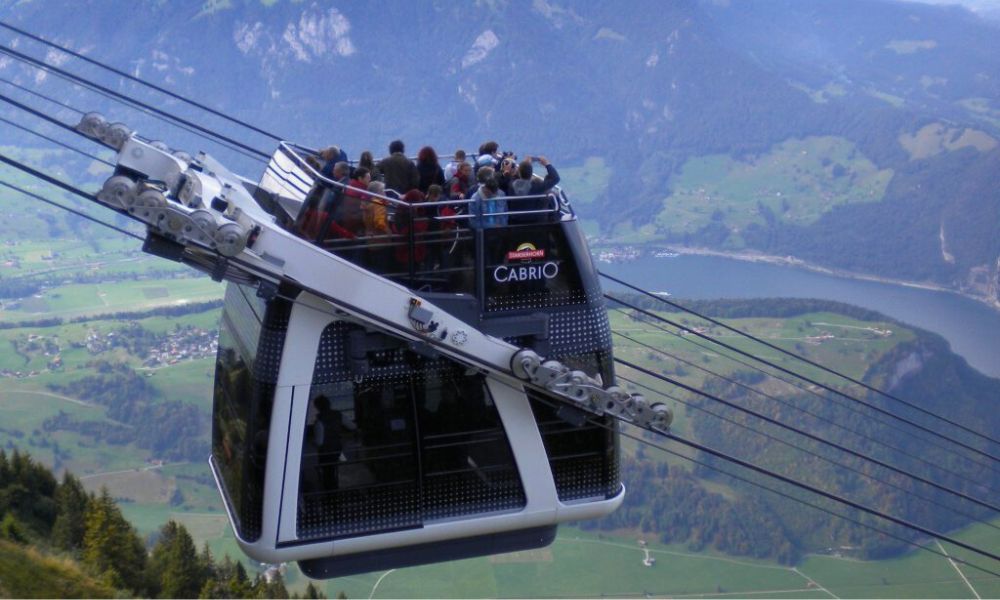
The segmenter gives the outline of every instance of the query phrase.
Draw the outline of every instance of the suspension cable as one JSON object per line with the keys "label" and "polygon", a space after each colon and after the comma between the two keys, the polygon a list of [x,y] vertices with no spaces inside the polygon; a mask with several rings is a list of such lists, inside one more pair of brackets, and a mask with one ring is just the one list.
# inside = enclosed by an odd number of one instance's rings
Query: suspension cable
{"label": "suspension cable", "polygon": [[0,101],[5,102],[48,122],[80,136],[80,133],[72,126],[67,124],[62,121],[22,103],[0,93]]}
{"label": "suspension cable", "polygon": [[115,98],[130,105],[141,107],[146,110],[162,116],[170,120],[201,132],[217,140],[221,140],[265,159],[269,159],[270,155],[222,134],[218,133],[141,101],[137,100],[59,68],[48,64],[11,48],[0,46],[0,52],[33,65],[40,69],[58,74],[79,84]]}
{"label": "suspension cable", "polygon": [[[66,76],[56,72],[51,72],[55,77],[67,81],[72,85],[86,89],[115,103],[121,104],[147,115],[167,125],[187,132],[201,139],[208,141],[256,162],[267,162],[259,156],[254,155],[220,140],[213,139],[208,136],[182,124],[178,123],[144,108],[127,102],[84,83],[79,83]],[[80,114],[85,114],[85,112],[66,103],[54,99],[7,80],[1,80],[6,83]],[[32,68],[42,71],[49,71],[49,65],[39,66],[31,63]],[[0,47],[0,52],[4,51],[4,47]]]}
{"label": "suspension cable", "polygon": [[[142,108],[131,107],[169,125],[188,132],[200,138],[217,144],[231,151],[239,154],[253,161],[264,162],[260,157],[250,154],[240,149],[223,142],[209,138],[183,125],[171,122],[165,118]],[[74,128],[50,116],[35,110],[4,95],[0,94],[0,99],[32,113],[61,127],[70,129],[79,134]],[[66,103],[54,99],[7,80],[0,78],[0,80],[29,93],[83,115],[85,112]],[[91,89],[94,92],[120,104],[126,103],[100,91]],[[73,83],[73,85],[83,85],[86,89],[86,85]],[[0,52],[4,51],[0,47]]]}
{"label": "suspension cable", "polygon": [[47,141],[88,158],[114,168],[114,164],[93,155],[89,154],[84,151],[69,145],[56,139],[18,124],[0,116],[0,121],[8,125],[43,139]]}
{"label": "suspension cable", "polygon": [[[57,203],[25,189],[0,179],[0,185],[8,188],[48,204],[57,208],[65,210],[91,222],[107,227],[127,236],[134,238],[143,242],[145,238],[127,230],[101,220],[76,209]],[[0,161],[4,162],[8,162],[4,156],[0,154]]]}
{"label": "suspension cable", "polygon": [[208,112],[270,138],[275,141],[283,141],[281,137],[217,110],[135,76],[116,68],[59,45],[0,20],[0,26],[79,59],[109,71],[132,81],[153,89],[159,92]]}
{"label": "suspension cable", "polygon": [[[895,401],[921,413],[939,420],[995,444],[1000,444],[1000,440],[961,424],[873,386],[863,381],[832,369],[822,364],[790,351],[746,332],[728,325],[716,319],[709,317],[663,297],[637,287],[605,273],[599,271],[600,275],[614,282],[673,307],[707,321],[739,335],[831,374],[844,379],[873,392]],[[856,398],[855,401],[872,406]],[[800,375],[804,379],[809,380]]]}
{"label": "suspension cable", "polygon": [[[896,452],[910,459],[921,463],[928,467],[942,471],[949,476],[955,477],[984,490],[995,492],[993,486],[982,483],[960,473],[948,471],[939,464],[930,461],[899,447],[882,441],[863,432],[848,428],[832,419],[771,394],[757,389],[731,377],[726,376],[669,352],[645,343],[619,331],[612,331],[613,334],[624,338],[642,347],[665,356],[763,397],[805,414],[838,429],[863,439],[871,443]],[[936,444],[932,444],[936,447],[964,460],[968,460],[979,468],[990,468],[973,461],[967,456],[955,453],[950,449]],[[703,348],[705,347],[693,340],[689,340],[654,323],[646,324]],[[891,423],[875,420],[880,424],[904,433],[909,433]],[[627,316],[635,318],[619,309],[613,309]],[[843,406],[845,409],[860,413],[849,406]]]}
{"label": "suspension cable", "polygon": [[[759,366],[688,336],[684,336],[654,321],[642,321],[637,316],[627,313],[621,308],[615,308],[619,313],[624,314],[633,320],[650,326],[686,342],[784,383],[813,396],[822,401],[831,403],[842,409],[866,418],[879,425],[918,439],[922,443],[927,444],[980,469],[984,469],[996,474],[1000,474],[1000,470],[992,465],[980,463],[972,457],[939,443],[936,439],[921,437],[890,420],[884,420],[878,415],[871,415],[836,396],[826,396],[815,390],[805,386],[793,378],[777,373],[770,372]],[[940,466],[905,450],[901,447],[871,438],[860,432],[855,432],[840,425],[835,426],[869,439],[874,443],[885,448],[891,449],[930,467],[940,469]],[[800,411],[820,419],[825,418],[804,408],[795,407]],[[982,485],[963,475],[954,472],[955,477],[974,483],[982,488]],[[621,303],[616,297],[615,302]],[[989,486],[992,492],[993,487]]]}
{"label": "suspension cable", "polygon": [[8,79],[0,77],[0,81],[11,86],[19,89],[29,94],[65,108],[81,115],[85,114],[84,112],[66,103],[31,89]]}
{"label": "suspension cable", "polygon": [[692,334],[751,359],[756,360],[794,377],[797,377],[821,388],[867,407],[879,413],[901,421],[915,428],[952,443],[994,461],[1000,461],[1000,459],[986,451],[976,448],[965,443],[951,438],[944,434],[877,406],[862,401],[829,385],[825,384],[749,353],[684,325],[622,300],[608,294],[604,294],[605,298],[612,300],[650,317]]}

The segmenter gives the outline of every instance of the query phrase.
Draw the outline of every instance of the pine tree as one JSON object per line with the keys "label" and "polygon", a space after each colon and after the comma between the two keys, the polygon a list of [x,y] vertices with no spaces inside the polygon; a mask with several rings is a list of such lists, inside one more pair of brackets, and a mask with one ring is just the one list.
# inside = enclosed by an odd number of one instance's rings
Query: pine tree
{"label": "pine tree", "polygon": [[11,477],[11,472],[9,462],[5,451],[0,448],[0,489],[3,489],[8,483]]}
{"label": "pine tree", "polygon": [[286,586],[280,573],[275,571],[271,576],[270,582],[265,575],[257,575],[251,589],[251,597],[260,599],[271,598],[282,600],[287,600],[289,596]]}
{"label": "pine tree", "polygon": [[161,598],[196,598],[206,582],[202,575],[201,565],[192,539],[186,528],[170,519],[160,530],[160,539],[154,548],[150,562],[150,570],[155,583],[159,584]]}
{"label": "pine tree", "polygon": [[236,561],[232,574],[228,581],[228,585],[231,598],[250,598],[253,590],[245,569],[240,561]]}
{"label": "pine tree", "polygon": [[55,495],[57,514],[53,527],[51,537],[53,545],[58,549],[70,552],[77,552],[82,548],[83,544],[85,524],[84,519],[87,510],[88,496],[79,480],[67,472]]}
{"label": "pine tree", "polygon": [[304,598],[308,600],[318,600],[326,598],[310,580],[305,592]]}
{"label": "pine tree", "polygon": [[138,594],[142,594],[147,586],[144,576],[146,557],[145,548],[134,529],[124,518],[106,489],[102,489],[101,495],[89,500],[84,519],[83,561],[102,575],[106,583],[117,588],[127,588]]}
{"label": "pine tree", "polygon": [[0,539],[5,539],[18,544],[24,544],[28,541],[21,525],[13,514],[8,511],[0,523]]}
{"label": "pine tree", "polygon": [[205,542],[202,551],[198,556],[199,568],[203,584],[216,577],[217,571],[213,556],[207,542]]}

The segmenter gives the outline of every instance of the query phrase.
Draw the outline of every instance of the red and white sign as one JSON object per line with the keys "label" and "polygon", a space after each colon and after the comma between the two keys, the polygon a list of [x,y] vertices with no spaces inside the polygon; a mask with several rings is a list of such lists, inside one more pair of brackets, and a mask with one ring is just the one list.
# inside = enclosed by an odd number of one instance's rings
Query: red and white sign
{"label": "red and white sign", "polygon": [[532,243],[523,243],[518,246],[516,250],[508,252],[506,258],[509,261],[520,260],[545,259],[545,249],[537,249]]}

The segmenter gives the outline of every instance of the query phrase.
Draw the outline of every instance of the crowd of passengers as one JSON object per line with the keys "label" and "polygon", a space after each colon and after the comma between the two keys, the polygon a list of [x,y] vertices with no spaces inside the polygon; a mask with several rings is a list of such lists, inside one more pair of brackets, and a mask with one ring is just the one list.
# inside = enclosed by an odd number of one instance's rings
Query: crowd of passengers
{"label": "crowd of passengers", "polygon": [[[376,163],[371,152],[362,152],[356,164],[352,165],[343,149],[332,146],[304,159],[324,177],[340,184],[332,186],[320,180],[309,193],[292,225],[293,229],[305,238],[319,242],[365,237],[368,244],[379,244],[379,236],[406,236],[424,234],[435,231],[448,232],[465,226],[479,228],[545,222],[558,219],[557,202],[549,193],[560,180],[558,173],[544,156],[526,157],[519,162],[513,153],[500,151],[497,142],[485,142],[474,157],[469,157],[464,150],[457,150],[452,161],[442,168],[437,154],[431,146],[421,147],[415,162],[406,156],[403,141],[395,140],[389,144],[389,155]],[[377,196],[397,198],[414,209],[412,214],[400,218],[397,208]],[[397,244],[394,253],[396,262],[409,262],[409,247]],[[544,177],[535,173],[532,164],[537,161],[547,170]],[[421,209],[416,204],[457,201]],[[391,258],[383,251],[377,261],[388,262]],[[528,197],[509,201],[507,197]]]}

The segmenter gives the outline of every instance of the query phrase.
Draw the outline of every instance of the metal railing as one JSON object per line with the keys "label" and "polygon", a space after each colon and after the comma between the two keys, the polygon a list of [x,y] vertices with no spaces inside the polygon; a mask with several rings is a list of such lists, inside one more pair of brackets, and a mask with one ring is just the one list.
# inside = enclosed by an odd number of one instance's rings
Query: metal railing
{"label": "metal railing", "polygon": [[[360,204],[363,212],[368,204],[379,202],[385,209],[392,233],[372,235],[354,232],[352,237],[331,237],[309,240],[380,275],[405,283],[411,287],[480,295],[479,270],[482,254],[482,230],[516,226],[524,221],[530,223],[553,222],[575,216],[563,191],[557,185],[548,193],[522,196],[505,196],[487,199],[449,199],[411,203],[403,200],[394,189],[381,194],[339,182],[320,173],[300,153],[314,151],[282,141],[267,167],[258,187],[276,196],[284,214],[275,216],[292,230],[307,202],[314,202],[318,210],[326,199],[315,194],[336,193]],[[484,203],[494,201],[506,202],[506,210],[489,212]],[[545,203],[546,207],[517,210],[517,205],[530,202],[534,205]]]}

